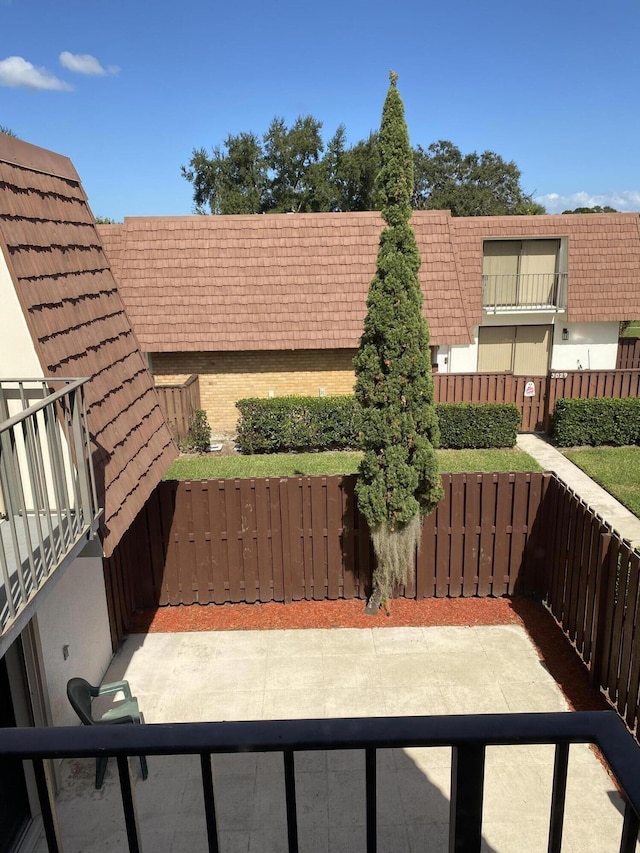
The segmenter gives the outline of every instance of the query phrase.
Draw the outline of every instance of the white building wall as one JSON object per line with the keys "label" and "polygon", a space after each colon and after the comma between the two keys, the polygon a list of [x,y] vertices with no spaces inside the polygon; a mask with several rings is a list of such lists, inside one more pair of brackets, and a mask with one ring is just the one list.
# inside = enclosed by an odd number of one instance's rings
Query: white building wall
{"label": "white building wall", "polygon": [[[554,371],[585,370],[606,370],[615,369],[617,361],[619,322],[583,323],[568,323],[565,312],[559,314],[551,315],[546,313],[530,314],[502,314],[483,318],[483,326],[544,325],[553,325],[553,337],[550,369]],[[464,373],[477,371],[478,357],[478,326],[472,329],[474,340],[474,344],[455,346],[440,346],[437,357],[439,373]],[[563,341],[563,332],[566,328],[569,339]]]}
{"label": "white building wall", "polygon": [[441,372],[460,373],[476,372],[477,368],[478,354],[478,346],[477,342],[478,336],[478,330],[475,326],[473,330],[474,339],[474,343],[467,345],[452,345],[449,349],[448,366]]}
{"label": "white building wall", "polygon": [[66,684],[71,677],[81,676],[93,684],[99,684],[112,657],[112,651],[102,563],[101,557],[80,557],[74,561],[38,611],[37,621],[48,690],[52,724],[57,726],[80,724],[66,697]]}
{"label": "white building wall", "polygon": [[[615,369],[617,361],[619,326],[618,322],[602,322],[600,323],[569,323],[555,326],[551,365],[552,371],[587,370],[606,370]],[[562,340],[562,331],[566,328],[568,335],[568,340]]]}
{"label": "white building wall", "polygon": [[41,366],[5,260],[4,253],[0,253],[0,378],[38,378],[43,376]]}

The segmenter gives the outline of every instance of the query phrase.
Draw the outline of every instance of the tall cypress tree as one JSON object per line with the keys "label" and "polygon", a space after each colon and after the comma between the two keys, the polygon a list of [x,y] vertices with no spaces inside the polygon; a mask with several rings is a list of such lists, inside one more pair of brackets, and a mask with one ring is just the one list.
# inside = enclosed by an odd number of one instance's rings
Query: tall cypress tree
{"label": "tall cypress tree", "polygon": [[412,225],[410,200],[413,187],[413,157],[404,116],[404,107],[396,86],[397,74],[391,71],[389,88],[384,105],[379,138],[381,159],[378,187],[385,226],[380,236],[376,272],[369,289],[363,333],[354,363],[356,374],[355,394],[361,409],[360,441],[364,455],[359,470],[356,492],[359,507],[371,529],[376,560],[372,593],[367,606],[367,613],[374,613],[390,597],[395,585],[406,582],[414,570],[416,550],[420,541],[423,517],[433,510],[443,495],[434,448],[439,442],[439,429],[434,406],[428,327],[422,313],[422,295],[417,274],[421,261]]}

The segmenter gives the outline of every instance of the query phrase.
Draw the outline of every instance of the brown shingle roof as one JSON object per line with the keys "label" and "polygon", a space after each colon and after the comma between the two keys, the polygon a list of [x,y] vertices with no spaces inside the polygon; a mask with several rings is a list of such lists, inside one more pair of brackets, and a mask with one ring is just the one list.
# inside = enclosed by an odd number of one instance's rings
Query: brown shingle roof
{"label": "brown shingle roof", "polygon": [[[127,218],[123,225],[98,226],[133,324],[143,348],[151,352],[356,347],[360,336],[368,287],[373,274],[382,221],[377,213],[342,213],[160,218]],[[468,344],[471,327],[482,322],[482,246],[485,239],[540,237],[567,237],[569,249],[569,321],[634,319],[640,315],[640,218],[635,214],[454,218],[446,211],[415,212],[412,220],[423,261],[419,272],[433,344]]]}
{"label": "brown shingle roof", "polygon": [[[376,212],[344,214],[276,214],[265,216],[218,216],[166,218],[127,218],[123,225],[98,226],[135,330],[144,349],[152,352],[175,351],[353,348],[358,345],[366,309],[366,297],[375,266],[379,237],[383,222]],[[419,271],[433,343],[469,343],[469,334],[449,230],[449,214],[436,211],[413,217],[417,239],[429,257]]]}
{"label": "brown shingle roof", "polygon": [[0,134],[0,246],[4,253],[45,375],[92,377],[85,387],[100,503],[104,508],[103,529],[105,554],[110,554],[177,453],[159,406],[153,385],[119,294],[76,171],[68,159]]}
{"label": "brown shingle roof", "polygon": [[481,276],[483,243],[485,239],[519,239],[551,237],[568,238],[568,320],[574,322],[615,321],[640,317],[640,217],[634,213],[622,214],[583,214],[457,218],[451,219],[457,254],[470,322],[477,324],[482,320],[481,304],[482,294]]}

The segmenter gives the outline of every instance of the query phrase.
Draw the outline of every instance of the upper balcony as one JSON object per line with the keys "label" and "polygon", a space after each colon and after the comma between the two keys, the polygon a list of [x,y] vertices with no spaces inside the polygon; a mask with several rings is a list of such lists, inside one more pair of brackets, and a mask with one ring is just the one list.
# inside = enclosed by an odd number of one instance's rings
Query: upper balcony
{"label": "upper balcony", "polygon": [[488,240],[484,242],[482,267],[483,279],[483,310],[489,314],[524,312],[561,312],[567,308],[567,252],[566,239],[529,239],[525,240]]}
{"label": "upper balcony", "polygon": [[519,274],[483,274],[483,310],[488,313],[540,311],[551,312],[560,312],[567,309],[567,273],[521,273]]}
{"label": "upper balcony", "polygon": [[84,379],[4,379],[0,381],[0,655],[25,626],[43,599],[66,568],[95,534],[100,514],[97,498],[83,394]]}

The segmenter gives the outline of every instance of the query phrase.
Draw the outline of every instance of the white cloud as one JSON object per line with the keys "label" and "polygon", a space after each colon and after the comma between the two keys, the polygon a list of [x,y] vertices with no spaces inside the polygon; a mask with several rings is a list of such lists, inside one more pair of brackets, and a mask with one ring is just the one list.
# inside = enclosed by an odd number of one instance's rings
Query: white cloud
{"label": "white cloud", "polygon": [[61,65],[68,70],[73,72],[91,76],[104,76],[108,74],[113,75],[118,73],[120,69],[116,66],[109,66],[105,69],[94,56],[87,54],[74,54],[68,51],[64,51],[60,53],[59,60]]}
{"label": "white cloud", "polygon": [[59,79],[55,75],[43,68],[38,68],[20,56],[11,56],[0,61],[0,85],[8,87],[23,87],[32,89],[68,91],[74,89],[70,85]]}
{"label": "white cloud", "polygon": [[640,191],[634,190],[628,190],[617,192],[613,191],[599,194],[591,194],[584,191],[566,195],[561,195],[557,193],[551,193],[535,197],[535,201],[543,205],[549,213],[561,213],[565,210],[579,207],[610,206],[621,212],[633,212],[640,211]]}

